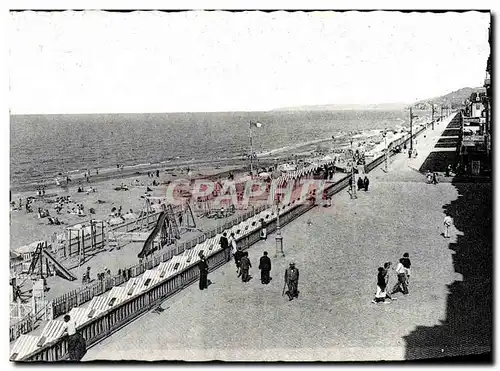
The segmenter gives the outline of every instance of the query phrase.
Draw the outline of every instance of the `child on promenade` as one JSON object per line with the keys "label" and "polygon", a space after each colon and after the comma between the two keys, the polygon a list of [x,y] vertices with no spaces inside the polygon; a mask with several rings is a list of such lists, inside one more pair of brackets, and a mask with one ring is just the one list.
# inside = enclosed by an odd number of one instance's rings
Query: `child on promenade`
{"label": "child on promenade", "polygon": [[444,226],[444,232],[443,234],[445,238],[450,238],[450,234],[449,230],[452,224],[452,218],[448,215],[446,215],[443,222]]}

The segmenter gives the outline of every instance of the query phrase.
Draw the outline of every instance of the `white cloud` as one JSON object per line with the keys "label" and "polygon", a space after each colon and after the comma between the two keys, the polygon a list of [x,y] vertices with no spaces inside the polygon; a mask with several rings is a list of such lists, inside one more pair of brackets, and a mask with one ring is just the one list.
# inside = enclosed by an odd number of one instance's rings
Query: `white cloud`
{"label": "white cloud", "polygon": [[284,106],[336,103],[375,103],[409,101],[442,94],[466,86],[477,86],[483,81],[489,48],[487,41],[489,14],[476,12],[435,14],[430,13],[348,12],[344,13],[324,12],[269,13],[255,12],[194,12],[172,13],[150,12],[117,13],[68,11],[59,13],[39,12],[10,13],[10,66],[11,108],[13,113],[150,112],[187,111],[263,110]]}

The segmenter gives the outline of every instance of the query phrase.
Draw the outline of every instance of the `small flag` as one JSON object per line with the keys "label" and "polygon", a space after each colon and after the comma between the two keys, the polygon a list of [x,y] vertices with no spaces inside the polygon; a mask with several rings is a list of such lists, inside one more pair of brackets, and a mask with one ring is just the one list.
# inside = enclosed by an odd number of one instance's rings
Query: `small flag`
{"label": "small flag", "polygon": [[253,127],[259,128],[263,125],[259,122],[254,122],[250,121],[250,125],[251,129]]}

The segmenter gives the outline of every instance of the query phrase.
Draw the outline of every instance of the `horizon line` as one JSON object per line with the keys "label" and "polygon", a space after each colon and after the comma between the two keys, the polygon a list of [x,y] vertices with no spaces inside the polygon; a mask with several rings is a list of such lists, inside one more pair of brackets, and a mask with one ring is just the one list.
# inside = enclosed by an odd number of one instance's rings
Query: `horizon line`
{"label": "horizon line", "polygon": [[[410,105],[409,103],[395,102],[393,103],[354,103],[332,104],[311,104],[273,108],[265,110],[253,109],[243,110],[239,109],[235,110],[223,110],[205,111],[201,110],[183,111],[171,110],[173,111],[161,111],[157,110],[149,111],[123,111],[119,112],[115,111],[99,112],[72,112],[68,113],[62,112],[38,113],[12,113],[9,109],[9,116],[52,115],[88,115],[101,114],[105,115],[124,114],[160,114],[183,113],[248,113],[246,112],[266,113],[275,111],[290,110],[288,111],[298,110],[296,111],[302,110],[306,107],[337,106],[350,106],[367,107],[385,105],[398,105],[405,106]],[[340,108],[338,109],[328,108],[323,111],[347,110],[351,109]],[[321,112],[321,109],[317,110]]]}
{"label": "horizon line", "polygon": [[[462,89],[479,89],[472,87],[465,87],[440,96],[416,100],[417,101],[411,103],[407,102],[394,102],[372,103],[343,103],[337,104],[333,103],[317,104],[307,104],[288,106],[277,107],[265,110],[261,109],[251,109],[243,110],[239,109],[233,110],[210,110],[206,111],[200,110],[183,111],[181,110],[163,111],[157,110],[136,112],[138,111],[124,111],[118,112],[114,111],[102,112],[74,112],[68,113],[61,112],[39,113],[12,113],[9,108],[9,116],[13,116],[60,115],[94,115],[98,114],[105,115],[130,114],[166,114],[199,113],[246,113],[250,112],[261,113],[265,113],[281,111],[307,111],[309,107],[311,111],[343,111],[359,109],[366,107],[367,109],[373,109],[373,106],[382,106],[387,105],[402,106],[403,109],[407,109],[411,106],[419,104],[424,104],[434,100],[439,99],[446,95],[450,94]],[[342,106],[353,106],[353,108],[342,108]],[[333,108],[325,108],[330,105]],[[325,107],[324,110],[318,107]],[[335,106],[339,106],[336,110]],[[317,106],[318,108],[312,109]]]}

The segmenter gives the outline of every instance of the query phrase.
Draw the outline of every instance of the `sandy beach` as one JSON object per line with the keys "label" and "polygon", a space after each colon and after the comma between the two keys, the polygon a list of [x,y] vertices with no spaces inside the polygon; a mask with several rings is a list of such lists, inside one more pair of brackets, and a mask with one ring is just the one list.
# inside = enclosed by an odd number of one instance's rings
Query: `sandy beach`
{"label": "sandy beach", "polygon": [[[164,196],[167,182],[188,177],[186,173],[181,171],[173,172],[161,171],[159,177],[152,178],[145,174],[125,177],[127,176],[97,181],[93,179],[90,183],[80,182],[85,191],[91,187],[96,189],[96,192],[77,192],[79,184],[76,180],[74,185],[67,188],[51,188],[46,190],[46,194],[55,196],[35,200],[32,204],[33,213],[28,213],[24,210],[12,211],[10,221],[10,245],[12,249],[40,240],[50,239],[54,233],[61,233],[69,226],[86,222],[91,219],[102,220],[109,220],[112,207],[119,209],[121,206],[123,215],[131,209],[137,215],[145,208],[145,200],[144,196],[147,186],[154,191],[149,194],[155,197]],[[192,168],[192,178],[208,177],[232,171],[238,173],[242,168],[237,165],[218,168],[214,167]],[[61,196],[71,196],[73,202],[65,206],[60,215],[56,214],[55,204],[49,201]],[[47,218],[38,218],[37,211],[39,207],[48,210],[51,216],[56,216],[64,225],[51,225]],[[24,204],[27,197],[36,195],[36,191],[13,194],[13,199],[18,205],[18,198],[22,199]],[[85,216],[76,215],[67,212],[67,208],[73,208],[77,204],[83,204]],[[127,185],[128,190],[115,191],[123,184]],[[160,186],[153,186],[153,181],[160,182]],[[95,209],[95,214],[88,213],[90,208]]]}

